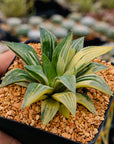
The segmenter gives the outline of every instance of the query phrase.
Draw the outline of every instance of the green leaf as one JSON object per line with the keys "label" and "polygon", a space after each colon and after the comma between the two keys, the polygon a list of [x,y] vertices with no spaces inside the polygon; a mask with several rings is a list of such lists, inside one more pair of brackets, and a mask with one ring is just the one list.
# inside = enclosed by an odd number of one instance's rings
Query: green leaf
{"label": "green leaf", "polygon": [[53,80],[56,75],[55,69],[54,68],[52,64],[48,58],[45,54],[42,54],[43,68],[44,72],[47,77],[49,81],[49,83],[52,83]]}
{"label": "green leaf", "polygon": [[76,95],[72,92],[65,92],[61,93],[57,93],[53,95],[52,94],[52,98],[60,102],[67,107],[70,112],[75,116],[76,110]]}
{"label": "green leaf", "polygon": [[102,92],[107,94],[112,95],[112,93],[109,87],[103,78],[95,74],[89,74],[87,75],[81,76],[76,79],[77,83],[76,84],[76,88],[87,87],[94,88]]}
{"label": "green leaf", "polygon": [[51,87],[37,83],[30,83],[28,86],[27,91],[26,91],[22,105],[23,109],[24,108],[29,105],[40,100],[47,98],[47,95],[45,94],[49,94],[53,92],[53,89]]}
{"label": "green leaf", "polygon": [[95,114],[97,114],[95,107],[93,103],[89,97],[88,95],[81,93],[76,93],[77,103],[81,104],[85,107],[91,112]]}
{"label": "green leaf", "polygon": [[65,75],[57,77],[56,76],[55,88],[56,90],[59,84],[60,86],[60,82],[61,83],[68,89],[74,93],[76,93],[76,79],[74,75]]}
{"label": "green leaf", "polygon": [[17,82],[14,84],[20,85],[18,86],[28,87],[29,83],[27,82]]}
{"label": "green leaf", "polygon": [[49,85],[48,84],[48,80],[44,73],[41,65],[27,65],[26,64],[25,69],[28,73],[30,76],[31,74],[31,78],[32,77],[38,81],[39,82],[43,84]]}
{"label": "green leaf", "polygon": [[41,42],[42,54],[45,54],[51,61],[52,59],[53,50],[55,49],[55,48],[57,44],[57,40],[55,36],[50,32],[47,30],[43,28],[40,28],[40,38]]}
{"label": "green leaf", "polygon": [[92,63],[87,64],[85,68],[83,69],[78,73],[77,72],[77,77],[81,76],[82,75],[93,74],[108,68],[107,66],[106,68],[106,66],[99,63],[94,62],[90,62]]}
{"label": "green leaf", "polygon": [[40,61],[34,49],[30,46],[26,44],[21,43],[9,42],[4,42],[12,51],[22,59],[25,63],[25,64],[30,65],[39,65],[40,63]]}
{"label": "green leaf", "polygon": [[72,41],[70,50],[68,59],[68,63],[69,63],[75,54],[83,48],[84,42],[84,37],[80,37],[82,38],[79,38],[75,40]]}
{"label": "green leaf", "polygon": [[60,104],[59,112],[60,112],[64,117],[69,118],[70,114],[70,111],[62,104]]}
{"label": "green leaf", "polygon": [[7,86],[8,85],[19,82],[33,82],[37,81],[34,79],[29,75],[28,74],[28,73],[21,69],[16,69],[18,68],[11,70],[10,70],[3,79],[2,82],[1,87]]}
{"label": "green leaf", "polygon": [[75,55],[67,68],[67,70],[69,70],[73,68],[74,67],[78,68],[77,69],[77,72],[81,71],[88,63],[89,62],[94,59],[100,56],[101,55],[106,53],[112,49],[112,47],[100,46],[89,46],[91,47],[86,47],[82,49]]}
{"label": "green leaf", "polygon": [[68,61],[69,52],[72,39],[72,33],[70,33],[59,43],[54,51],[52,61],[53,64],[56,69],[57,75],[63,75],[64,72]]}
{"label": "green leaf", "polygon": [[43,124],[47,124],[55,115],[59,109],[59,102],[56,101],[52,99],[47,99],[43,101],[42,100],[41,109],[41,117]]}

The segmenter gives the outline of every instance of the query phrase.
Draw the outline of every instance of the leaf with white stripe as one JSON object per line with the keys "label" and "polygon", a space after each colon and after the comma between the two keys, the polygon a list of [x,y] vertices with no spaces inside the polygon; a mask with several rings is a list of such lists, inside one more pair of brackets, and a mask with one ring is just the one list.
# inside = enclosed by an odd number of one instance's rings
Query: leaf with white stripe
{"label": "leaf with white stripe", "polygon": [[4,42],[4,44],[5,44],[17,55],[26,63],[24,64],[31,65],[37,65],[41,64],[39,59],[35,51],[32,47],[28,45],[23,43],[9,42]]}
{"label": "leaf with white stripe", "polygon": [[67,107],[70,112],[75,116],[76,112],[76,95],[72,92],[64,92],[62,93],[57,93],[52,95],[52,98],[60,102]]}
{"label": "leaf with white stripe", "polygon": [[108,85],[103,78],[95,74],[87,74],[89,75],[84,75],[77,78],[76,81],[76,88],[80,88],[87,87],[94,88],[102,92],[107,94],[112,95],[112,93]]}
{"label": "leaf with white stripe", "polygon": [[47,94],[49,94],[53,92],[53,88],[52,88],[48,86],[37,83],[30,83],[28,86],[27,91],[26,91],[22,105],[23,109],[24,108],[29,105],[40,100],[48,98],[47,97],[46,93]]}
{"label": "leaf with white stripe", "polygon": [[59,102],[56,101],[52,99],[47,99],[43,101],[42,100],[41,107],[41,117],[43,124],[47,124],[55,115],[59,109]]}

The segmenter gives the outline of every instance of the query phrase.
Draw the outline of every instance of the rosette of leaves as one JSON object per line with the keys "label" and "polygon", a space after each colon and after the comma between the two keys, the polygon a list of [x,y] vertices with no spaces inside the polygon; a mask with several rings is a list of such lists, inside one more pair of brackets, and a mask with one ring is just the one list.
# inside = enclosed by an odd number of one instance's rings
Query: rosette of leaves
{"label": "rosette of leaves", "polygon": [[99,56],[111,50],[111,47],[100,46],[96,47],[96,46],[87,47],[83,48],[84,38],[80,38],[72,41],[72,33],[70,33],[57,45],[57,40],[55,36],[44,28],[40,28],[41,52],[42,50],[42,64],[40,61],[35,51],[31,46],[21,43],[7,42],[3,42],[14,52],[23,60],[25,65],[24,70],[16,68],[8,72],[2,81],[1,87],[7,86],[14,83],[27,87],[27,91],[26,92],[23,100],[22,107],[24,108],[37,101],[41,101],[41,116],[43,124],[48,123],[55,115],[58,111],[63,114],[67,118],[69,118],[71,112],[75,117],[76,111],[76,104],[79,103],[85,106],[91,113],[97,114],[96,110],[92,101],[85,93],[81,93],[77,92],[77,89],[82,88],[88,87],[90,88],[94,88],[104,93],[111,95],[112,93],[110,89],[104,79],[94,73],[107,68],[106,66],[93,62],[89,62]]}

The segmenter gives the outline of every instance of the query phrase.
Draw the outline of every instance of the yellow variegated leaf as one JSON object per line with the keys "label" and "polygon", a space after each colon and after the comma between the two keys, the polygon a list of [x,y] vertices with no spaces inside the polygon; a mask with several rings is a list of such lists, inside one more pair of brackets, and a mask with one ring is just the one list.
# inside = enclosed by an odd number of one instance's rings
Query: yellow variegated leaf
{"label": "yellow variegated leaf", "polygon": [[87,87],[94,88],[102,92],[107,94],[112,95],[112,93],[109,87],[103,78],[95,74],[89,74],[87,75],[81,76],[76,79],[77,80],[76,87],[77,88]]}
{"label": "yellow variegated leaf", "polygon": [[77,103],[81,104],[86,107],[89,111],[95,114],[97,114],[95,107],[93,103],[89,97],[85,94],[81,93],[76,93]]}
{"label": "yellow variegated leaf", "polygon": [[88,65],[86,65],[84,69],[82,69],[78,74],[77,72],[77,77],[84,75],[97,73],[98,72],[108,68],[107,66],[106,68],[106,66],[99,63],[93,62],[89,63]]}
{"label": "yellow variegated leaf", "polygon": [[41,117],[43,124],[47,124],[55,115],[59,109],[59,102],[56,101],[52,99],[47,99],[43,101],[42,100],[41,109]]}
{"label": "yellow variegated leaf", "polygon": [[47,98],[47,95],[45,94],[49,94],[53,92],[53,89],[51,87],[37,83],[30,83],[28,86],[27,91],[26,91],[22,105],[23,109],[24,108],[29,105],[40,100]]}
{"label": "yellow variegated leaf", "polygon": [[70,111],[62,104],[60,104],[59,112],[60,112],[64,117],[69,118],[70,114]]}
{"label": "yellow variegated leaf", "polygon": [[87,63],[96,58],[99,57],[99,56],[104,54],[111,50],[113,47],[101,46],[89,46],[91,47],[86,47],[82,49],[75,55],[67,68],[67,70],[71,70],[74,66],[75,67],[77,68],[77,72],[81,71],[86,65]]}
{"label": "yellow variegated leaf", "polygon": [[52,98],[60,102],[67,107],[70,112],[75,116],[76,110],[76,95],[72,92],[64,92],[62,93],[57,93],[52,95]]}

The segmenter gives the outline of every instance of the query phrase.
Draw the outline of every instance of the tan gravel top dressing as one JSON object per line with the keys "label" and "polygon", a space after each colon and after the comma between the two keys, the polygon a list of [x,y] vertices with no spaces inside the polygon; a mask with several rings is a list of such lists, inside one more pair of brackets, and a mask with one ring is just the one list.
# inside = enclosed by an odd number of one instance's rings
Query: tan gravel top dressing
{"label": "tan gravel top dressing", "polygon": [[[11,85],[0,89],[0,116],[18,121],[19,122],[27,124],[37,128],[40,128],[53,133],[70,139],[74,141],[77,141],[82,143],[86,143],[93,140],[93,139],[98,132],[98,129],[104,117],[105,110],[107,109],[109,102],[110,96],[102,93],[94,89],[87,88],[87,93],[93,102],[98,113],[98,115],[93,114],[81,105],[77,104],[76,116],[75,118],[72,114],[68,120],[64,117],[58,112],[54,118],[47,124],[43,125],[41,121],[41,111],[40,107],[41,103],[37,102],[25,108],[25,109],[21,108],[22,101],[25,93],[26,92],[26,88],[18,86],[14,84]],[[98,72],[98,75],[102,76],[107,82],[112,91],[114,92],[114,66],[112,66],[109,61],[109,64],[104,61],[101,62],[100,59],[95,59],[94,61],[105,65],[109,67],[109,68],[101,72]],[[10,70],[13,68],[23,68],[22,60],[17,57],[16,58],[16,59],[9,69]],[[30,45],[34,45],[35,50],[37,50],[37,53],[41,60],[41,55],[40,44],[32,44]]]}

